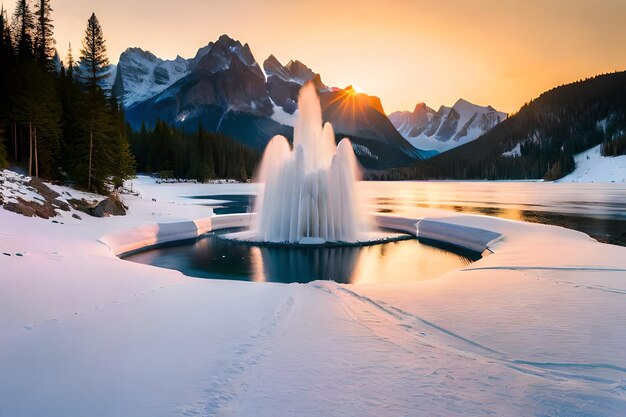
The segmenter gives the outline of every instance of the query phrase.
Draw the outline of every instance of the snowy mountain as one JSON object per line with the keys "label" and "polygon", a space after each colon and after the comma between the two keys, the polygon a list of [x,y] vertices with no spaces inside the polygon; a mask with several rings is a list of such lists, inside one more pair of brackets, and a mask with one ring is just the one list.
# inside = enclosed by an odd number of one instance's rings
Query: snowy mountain
{"label": "snowy mountain", "polygon": [[264,72],[255,59],[248,45],[224,35],[200,50],[192,60],[162,61],[150,53],[134,48],[128,50],[121,56],[114,92],[124,100],[127,108],[126,116],[133,129],[139,129],[143,123],[152,127],[158,119],[192,132],[201,124],[205,130],[222,133],[260,150],[264,148],[271,137],[278,134],[291,138],[296,111],[298,93],[303,83],[313,80],[320,94],[324,119],[332,123],[338,138],[349,137],[363,166],[374,169],[405,165],[429,156],[414,147],[399,134],[387,117],[378,98],[358,93],[350,87],[344,89],[330,88],[321,82],[321,77],[299,61],[291,61],[284,67],[273,55],[264,61]]}
{"label": "snowy mountain", "polygon": [[174,60],[169,61],[158,58],[150,52],[137,48],[129,48],[121,54],[117,68],[116,76],[112,88],[114,93],[126,108],[150,98],[164,90],[189,73],[191,60],[186,60],[179,56]]}
{"label": "snowy mountain", "polygon": [[256,148],[262,148],[274,134],[289,134],[290,128],[272,120],[273,106],[267,91],[265,75],[256,61],[248,45],[224,35],[200,50],[194,59],[188,61],[189,67],[188,73],[157,94],[128,108],[126,114],[128,120],[133,128],[139,128],[143,122],[152,127],[157,120],[162,120],[190,131],[197,129],[200,124],[207,130],[226,134]]}
{"label": "snowy mountain", "polygon": [[399,132],[416,148],[435,151],[441,153],[472,141],[480,136],[507,118],[507,114],[496,110],[490,106],[485,107],[473,104],[463,99],[459,99],[452,107],[441,106],[439,110],[435,111],[422,103],[418,104],[412,112],[395,112],[389,115],[389,118]]}
{"label": "snowy mountain", "polygon": [[[270,116],[272,112],[272,106],[265,87],[265,76],[253,56],[248,46],[223,35],[216,41],[199,50],[195,58],[188,60],[178,59],[178,66],[171,65],[173,61],[152,60],[150,53],[148,62],[152,62],[153,74],[158,72],[160,68],[167,68],[173,76],[168,77],[164,76],[161,83],[157,83],[154,79],[140,75],[148,68],[144,58],[141,72],[137,73],[136,81],[128,76],[123,67],[117,72],[123,74],[117,79],[123,79],[125,85],[144,86],[151,88],[143,90],[148,97],[128,107],[130,114],[140,112],[144,108],[150,108],[156,111],[152,118],[160,113],[163,120],[173,120],[179,122],[202,119],[202,113],[207,106],[220,107],[218,119],[224,116],[226,112],[246,112],[257,115]],[[204,126],[209,129],[214,123],[209,123]],[[154,93],[155,88],[162,90]]]}

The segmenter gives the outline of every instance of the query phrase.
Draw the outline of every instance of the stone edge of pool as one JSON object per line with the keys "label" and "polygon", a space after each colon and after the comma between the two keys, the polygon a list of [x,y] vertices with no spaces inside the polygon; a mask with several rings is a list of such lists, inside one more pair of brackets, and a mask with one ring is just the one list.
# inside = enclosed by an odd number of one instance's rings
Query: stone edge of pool
{"label": "stone edge of pool", "polygon": [[[114,255],[121,257],[127,254],[166,243],[194,239],[210,231],[223,229],[249,226],[256,214],[252,213],[215,215],[194,220],[166,223],[156,223],[128,229],[103,236],[98,240],[108,247]],[[493,252],[490,247],[502,238],[503,234],[486,229],[446,222],[442,219],[423,218],[419,219],[380,215],[375,215],[374,219],[378,227],[390,229],[410,234],[414,236],[439,242],[475,252],[482,253],[486,251]]]}

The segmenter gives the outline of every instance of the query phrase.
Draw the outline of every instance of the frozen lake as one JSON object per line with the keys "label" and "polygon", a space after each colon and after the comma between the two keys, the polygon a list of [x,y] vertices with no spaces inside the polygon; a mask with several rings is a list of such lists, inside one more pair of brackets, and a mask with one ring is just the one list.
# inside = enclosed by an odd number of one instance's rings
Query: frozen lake
{"label": "frozen lake", "polygon": [[[415,215],[420,207],[444,209],[472,214],[480,214],[515,220],[555,225],[581,231],[602,242],[626,246],[626,184],[618,183],[555,183],[533,182],[454,182],[360,182],[360,190],[366,198],[372,211],[410,217]],[[216,212],[220,214],[248,211],[254,189],[254,185],[249,185],[249,194],[206,196],[198,196],[197,198],[209,198],[229,201],[218,205]]]}

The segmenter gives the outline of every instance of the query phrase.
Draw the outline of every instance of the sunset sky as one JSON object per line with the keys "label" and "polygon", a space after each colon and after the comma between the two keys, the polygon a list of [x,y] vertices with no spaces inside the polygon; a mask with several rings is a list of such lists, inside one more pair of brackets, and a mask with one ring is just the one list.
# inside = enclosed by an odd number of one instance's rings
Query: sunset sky
{"label": "sunset sky", "polygon": [[[325,84],[342,87],[354,83],[368,93],[380,97],[387,112],[412,109],[421,100],[436,109],[442,104],[451,105],[460,97],[482,105],[490,104],[502,111],[514,112],[525,102],[551,87],[604,72],[626,69],[626,0],[550,0],[503,1],[453,0],[425,1],[317,0],[313,1],[193,0],[178,1],[154,0],[52,0],[55,33],[60,53],[64,56],[70,41],[78,51],[87,19],[94,10],[103,26],[111,61],[116,63],[120,53],[129,46],[139,46],[162,58],[191,57],[201,47],[225,33],[249,45],[260,64],[272,53],[283,63],[297,58],[321,74]],[[3,2],[12,14],[15,1],[11,0]]]}

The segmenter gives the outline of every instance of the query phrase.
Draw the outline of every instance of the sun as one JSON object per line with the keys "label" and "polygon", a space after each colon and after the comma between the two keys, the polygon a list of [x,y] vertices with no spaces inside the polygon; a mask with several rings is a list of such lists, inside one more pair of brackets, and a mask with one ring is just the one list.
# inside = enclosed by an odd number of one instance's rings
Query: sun
{"label": "sun", "polygon": [[354,89],[357,94],[361,94],[365,92],[364,91],[360,86],[356,84],[352,84],[353,89]]}
{"label": "sun", "polygon": [[363,91],[361,87],[355,84],[351,84],[343,91],[347,92],[345,93],[351,96],[355,96],[361,94],[363,94]]}

